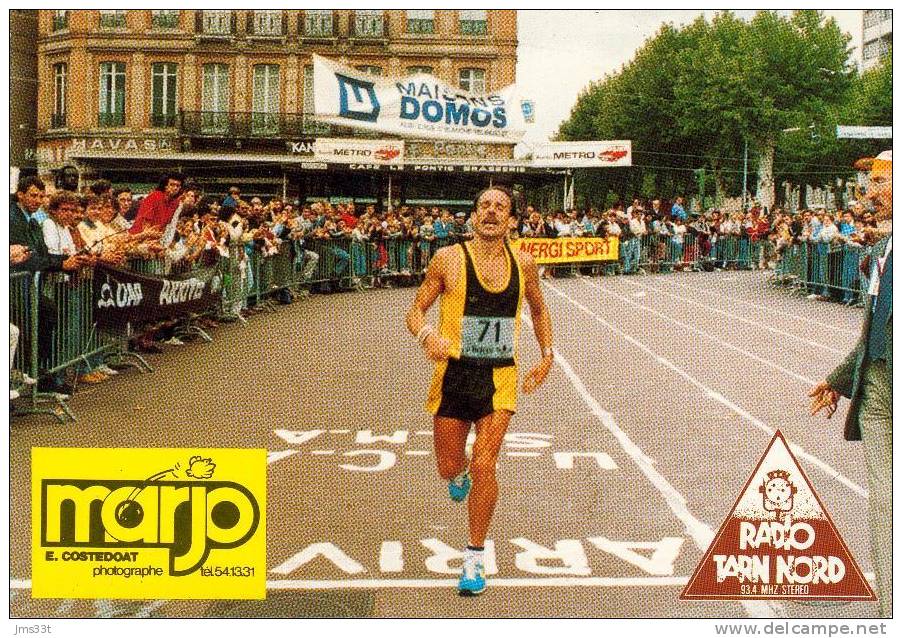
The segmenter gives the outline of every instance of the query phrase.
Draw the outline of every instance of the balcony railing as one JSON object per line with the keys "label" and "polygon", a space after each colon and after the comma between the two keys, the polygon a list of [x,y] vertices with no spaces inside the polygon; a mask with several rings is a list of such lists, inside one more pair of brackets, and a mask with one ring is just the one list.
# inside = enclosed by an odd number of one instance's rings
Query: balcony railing
{"label": "balcony railing", "polygon": [[208,11],[204,10],[196,12],[196,31],[198,35],[217,38],[228,37],[235,34],[237,18],[235,11]]}
{"label": "balcony railing", "polygon": [[333,37],[333,16],[331,11],[321,13],[310,11],[305,11],[302,36],[309,38],[329,38]]}
{"label": "balcony railing", "polygon": [[120,127],[125,125],[125,116],[124,112],[119,112],[117,113],[99,113],[98,118],[98,125],[101,127]]}
{"label": "balcony railing", "polygon": [[411,34],[434,34],[434,20],[430,19],[408,18],[407,23],[407,31]]}
{"label": "balcony railing", "polygon": [[384,16],[381,14],[364,14],[356,13],[353,25],[353,37],[361,39],[380,39],[384,37]]}
{"label": "balcony railing", "polygon": [[124,12],[106,13],[102,12],[100,15],[100,28],[124,28],[126,25],[126,17]]}
{"label": "balcony railing", "polygon": [[152,14],[152,27],[156,29],[174,29],[179,27],[179,11],[169,11]]}
{"label": "balcony railing", "polygon": [[154,113],[156,114],[151,114],[151,126],[154,128],[172,128],[176,126],[177,122],[177,117],[175,113],[165,114]]}
{"label": "balcony railing", "polygon": [[66,113],[53,113],[51,116],[51,128],[62,128],[66,126],[66,119],[67,121]]}
{"label": "balcony railing", "polygon": [[178,127],[181,135],[196,137],[211,137],[279,139],[315,134],[324,134],[329,132],[329,127],[299,113],[228,112],[202,111],[182,111],[178,120]]}
{"label": "balcony railing", "polygon": [[53,15],[52,24],[52,31],[59,31],[64,30],[68,28],[68,11],[61,11],[63,12],[58,12]]}
{"label": "balcony railing", "polygon": [[487,22],[483,20],[460,20],[460,32],[464,35],[487,35]]}

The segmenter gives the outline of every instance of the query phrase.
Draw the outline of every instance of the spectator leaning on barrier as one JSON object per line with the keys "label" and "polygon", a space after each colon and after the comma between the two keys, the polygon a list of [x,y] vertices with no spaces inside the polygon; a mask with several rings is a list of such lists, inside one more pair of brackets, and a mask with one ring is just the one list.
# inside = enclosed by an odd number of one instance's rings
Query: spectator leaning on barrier
{"label": "spectator leaning on barrier", "polygon": [[185,181],[184,175],[177,173],[171,173],[163,176],[158,184],[157,189],[145,197],[140,206],[135,220],[128,232],[134,234],[139,233],[147,227],[163,228],[169,223],[179,205],[179,196]]}
{"label": "spectator leaning on barrier", "polygon": [[[75,270],[80,267],[85,260],[80,257],[67,257],[60,254],[52,255],[48,252],[41,226],[31,216],[42,204],[46,187],[38,177],[30,176],[19,180],[17,187],[16,201],[11,204],[9,229],[11,247],[16,245],[27,248],[28,258],[10,266],[12,271]],[[77,201],[74,194],[69,194],[77,206]]]}

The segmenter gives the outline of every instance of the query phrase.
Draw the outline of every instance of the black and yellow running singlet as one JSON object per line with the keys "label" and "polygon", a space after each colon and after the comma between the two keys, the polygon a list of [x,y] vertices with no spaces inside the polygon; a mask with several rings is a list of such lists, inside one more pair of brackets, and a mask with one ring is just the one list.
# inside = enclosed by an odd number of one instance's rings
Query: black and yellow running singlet
{"label": "black and yellow running singlet", "polygon": [[515,411],[517,395],[517,355],[520,327],[520,314],[524,293],[522,268],[514,252],[505,242],[508,266],[508,277],[505,285],[496,290],[487,286],[478,271],[467,243],[459,247],[462,273],[457,282],[443,293],[440,309],[439,333],[450,342],[450,360],[437,363],[426,407],[433,414],[468,421],[475,421],[497,410]]}

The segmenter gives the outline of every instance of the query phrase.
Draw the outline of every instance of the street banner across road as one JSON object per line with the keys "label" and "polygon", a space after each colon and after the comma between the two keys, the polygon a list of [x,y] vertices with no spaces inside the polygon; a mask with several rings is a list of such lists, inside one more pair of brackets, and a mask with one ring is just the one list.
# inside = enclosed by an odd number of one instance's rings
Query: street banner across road
{"label": "street banner across road", "polygon": [[892,139],[892,126],[853,126],[837,125],[836,130],[836,137],[842,139]]}
{"label": "street banner across road", "polygon": [[537,263],[544,264],[618,260],[618,238],[614,237],[605,238],[593,237],[563,237],[561,238],[522,238],[512,242],[513,246],[520,251],[530,253]]}
{"label": "street banner across road", "polygon": [[526,130],[524,110],[531,116],[531,102],[519,99],[516,85],[511,85],[496,92],[480,94],[463,91],[429,74],[418,74],[396,78],[385,78],[369,75],[314,54],[314,116],[320,122],[376,131],[409,137],[514,144],[521,140]]}
{"label": "street banner across road", "polygon": [[631,140],[613,140],[605,141],[551,142],[533,145],[533,164],[537,166],[578,168],[587,167],[600,167],[631,166]]}
{"label": "street banner across road", "polygon": [[404,142],[400,140],[377,140],[346,138],[317,138],[314,143],[314,157],[317,161],[343,163],[359,163],[393,165],[402,166],[404,162]]}

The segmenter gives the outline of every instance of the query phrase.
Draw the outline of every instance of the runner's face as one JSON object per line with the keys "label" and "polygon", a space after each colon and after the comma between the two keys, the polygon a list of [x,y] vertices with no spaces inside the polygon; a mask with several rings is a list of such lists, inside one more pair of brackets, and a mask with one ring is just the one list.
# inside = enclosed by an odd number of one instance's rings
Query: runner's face
{"label": "runner's face", "polygon": [[511,201],[504,192],[497,190],[489,190],[482,195],[477,203],[476,210],[473,216],[473,226],[475,234],[484,239],[494,239],[503,238],[507,233],[508,221],[511,211]]}

